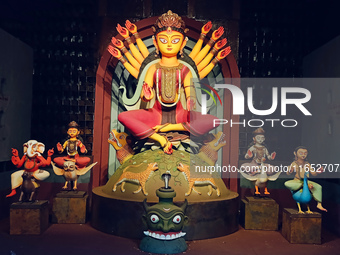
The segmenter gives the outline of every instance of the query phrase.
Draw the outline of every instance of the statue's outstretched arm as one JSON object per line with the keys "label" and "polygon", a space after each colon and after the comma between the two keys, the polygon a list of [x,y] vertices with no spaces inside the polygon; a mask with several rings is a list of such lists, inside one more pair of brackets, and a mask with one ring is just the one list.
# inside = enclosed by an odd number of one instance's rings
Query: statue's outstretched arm
{"label": "statue's outstretched arm", "polygon": [[54,149],[53,148],[49,150],[48,151],[48,156],[46,160],[43,156],[37,156],[38,161],[39,163],[38,162],[38,167],[45,167],[50,165],[51,163],[51,157],[54,153]]}
{"label": "statue's outstretched arm", "polygon": [[129,63],[127,61],[122,55],[119,49],[116,48],[110,45],[108,46],[108,50],[112,56],[116,57],[117,59],[121,61],[121,62],[124,66],[129,72],[129,73],[137,79],[139,71],[136,69]]}
{"label": "statue's outstretched arm", "polygon": [[68,141],[65,141],[63,145],[63,149],[65,149],[68,143]]}
{"label": "statue's outstretched arm", "polygon": [[129,49],[131,50],[132,54],[137,61],[138,61],[141,65],[144,60],[144,58],[137,48],[136,47],[132,42],[130,37],[129,35],[129,31],[125,28],[117,24],[117,30],[122,37],[127,41]]}
{"label": "statue's outstretched arm", "polygon": [[197,42],[189,55],[193,60],[197,55],[201,49],[202,47],[203,41],[206,35],[210,30],[212,28],[212,24],[211,21],[209,21],[203,26],[201,30],[201,34],[198,41]]}
{"label": "statue's outstretched arm", "polygon": [[205,77],[210,73],[213,68],[218,62],[226,57],[231,51],[230,46],[227,47],[219,52],[218,53],[216,57],[211,61],[209,65],[204,68],[203,70],[199,72],[200,79],[204,78]]}
{"label": "statue's outstretched arm", "polygon": [[139,71],[141,65],[131,54],[126,48],[121,40],[117,39],[114,37],[112,37],[111,41],[113,45],[119,49],[127,58],[128,60],[135,69]]}
{"label": "statue's outstretched arm", "polygon": [[141,39],[138,32],[137,31],[137,26],[129,21],[128,19],[125,24],[125,27],[132,33],[135,38],[137,45],[144,58],[146,58],[149,54],[149,52],[143,41]]}
{"label": "statue's outstretched arm", "polygon": [[22,167],[23,163],[24,164],[26,157],[26,155],[22,155],[24,156],[20,159],[17,149],[13,149],[12,147],[12,155],[11,160],[12,162],[17,168]]}
{"label": "statue's outstretched arm", "polygon": [[222,26],[213,32],[212,36],[206,46],[199,52],[195,58],[193,58],[193,59],[197,66],[208,53],[211,47],[213,47],[216,41],[217,40],[222,36],[224,32],[224,28]]}
{"label": "statue's outstretched arm", "polygon": [[227,39],[225,37],[224,39],[220,40],[215,44],[213,48],[205,58],[201,61],[197,67],[197,68],[199,72],[205,68],[210,62],[212,58],[216,55],[218,51],[222,49],[226,44],[227,43]]}

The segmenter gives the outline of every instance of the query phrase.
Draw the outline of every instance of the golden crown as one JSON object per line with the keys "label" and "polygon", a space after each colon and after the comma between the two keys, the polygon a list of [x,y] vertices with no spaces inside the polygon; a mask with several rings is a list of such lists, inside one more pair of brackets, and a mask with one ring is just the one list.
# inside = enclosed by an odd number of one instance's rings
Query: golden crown
{"label": "golden crown", "polygon": [[68,124],[68,128],[74,128],[79,129],[79,125],[76,123],[78,122],[72,121]]}
{"label": "golden crown", "polygon": [[155,25],[156,26],[152,27],[155,34],[159,33],[159,32],[167,30],[169,28],[170,28],[183,34],[187,32],[189,30],[185,28],[185,24],[181,17],[177,14],[172,12],[170,9],[168,12],[163,14],[156,20]]}

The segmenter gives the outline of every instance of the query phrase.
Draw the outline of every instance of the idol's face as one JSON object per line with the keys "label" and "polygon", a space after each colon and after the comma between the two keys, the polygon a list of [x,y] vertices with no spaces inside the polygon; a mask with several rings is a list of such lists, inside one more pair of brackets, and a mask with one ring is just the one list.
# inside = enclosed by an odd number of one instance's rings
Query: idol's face
{"label": "idol's face", "polygon": [[162,54],[162,56],[169,57],[173,56],[177,56],[178,52],[179,52],[184,39],[184,36],[180,33],[176,31],[173,31],[173,29],[170,33],[169,30],[168,30],[160,32],[156,35],[157,45],[158,43],[159,50]]}
{"label": "idol's face", "polygon": [[298,159],[305,160],[308,154],[308,153],[307,149],[300,149],[295,153]]}
{"label": "idol's face", "polygon": [[254,142],[258,144],[262,144],[265,140],[265,136],[263,135],[256,135],[254,138]]}
{"label": "idol's face", "polygon": [[78,137],[76,136],[79,135],[80,131],[76,128],[69,128],[67,132],[68,135],[72,138]]}

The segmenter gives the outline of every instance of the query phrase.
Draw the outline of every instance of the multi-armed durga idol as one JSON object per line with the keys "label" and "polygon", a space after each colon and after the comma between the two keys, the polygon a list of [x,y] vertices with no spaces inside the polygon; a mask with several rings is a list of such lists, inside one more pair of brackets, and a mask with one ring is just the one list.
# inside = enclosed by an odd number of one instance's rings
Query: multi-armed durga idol
{"label": "multi-armed durga idol", "polygon": [[[227,189],[220,175],[207,173],[195,175],[190,168],[197,166],[212,166],[217,162],[220,149],[228,143],[226,136],[223,132],[208,133],[215,128],[213,121],[216,117],[211,114],[202,114],[198,109],[201,104],[201,84],[193,81],[193,79],[201,79],[207,76],[218,62],[230,55],[230,47],[226,47],[227,40],[221,38],[225,30],[222,26],[210,33],[213,23],[209,22],[196,29],[201,30],[200,38],[189,37],[195,43],[186,47],[188,30],[183,19],[173,12],[169,11],[159,17],[150,19],[147,27],[141,28],[141,35],[137,31],[137,25],[126,20],[125,27],[118,25],[117,29],[125,42],[113,37],[107,50],[113,57],[109,60],[116,64],[116,57],[120,62],[114,72],[128,71],[136,80],[131,77],[125,86],[121,84],[122,93],[118,97],[119,110],[118,121],[126,128],[122,130],[112,129],[108,142],[115,148],[118,161],[121,165],[115,168],[117,162],[109,161],[109,165],[114,171],[107,184],[93,189],[93,212],[92,224],[98,229],[126,237],[141,238],[142,229],[141,212],[134,209],[130,211],[129,206],[142,206],[146,197],[151,204],[158,200],[155,192],[162,184],[162,174],[169,173],[172,177],[169,184],[177,194],[174,199],[178,201],[188,200],[187,212],[192,216],[187,226],[187,240],[201,239],[229,234],[237,230],[238,194]],[[118,210],[120,201],[126,202],[126,211],[133,212],[134,216],[127,214],[122,209]],[[214,213],[207,216],[203,208],[207,202]],[[155,51],[150,51],[145,45],[149,40],[154,42]],[[180,235],[176,227],[176,232],[163,236],[172,239]],[[190,231],[196,228],[199,221],[202,231]],[[156,228],[148,232],[157,237]],[[132,228],[127,227],[131,222],[131,218],[135,219]],[[229,74],[221,72],[221,76],[225,75],[227,79]],[[111,110],[112,116],[116,116],[116,112]],[[119,227],[124,226],[130,233]],[[111,123],[116,123],[116,119],[112,119]],[[205,231],[205,227],[214,231]],[[216,115],[221,113],[216,108]],[[176,226],[178,222],[170,221]],[[219,210],[224,205],[225,210]]]}
{"label": "multi-armed durga idol", "polygon": [[[121,61],[124,66],[139,82],[135,93],[145,102],[155,101],[151,108],[126,111],[119,114],[118,119],[130,132],[133,136],[139,139],[149,138],[159,143],[166,154],[172,154],[172,144],[167,137],[160,134],[172,131],[188,131],[191,135],[200,136],[207,133],[214,128],[213,123],[214,115],[203,115],[198,112],[194,112],[196,101],[195,89],[191,83],[191,78],[204,78],[212,69],[217,62],[227,56],[230,52],[230,47],[223,48],[227,41],[223,39],[215,43],[222,35],[224,31],[223,26],[213,32],[210,41],[202,50],[203,39],[212,27],[211,21],[203,26],[201,36],[189,55],[183,51],[188,39],[185,35],[187,30],[181,17],[169,11],[158,18],[154,27],[153,43],[156,48],[155,52],[149,53],[143,42],[138,35],[136,26],[127,20],[125,29],[118,24],[117,30],[126,40],[133,55],[126,49],[123,42],[113,37],[111,42],[115,47],[110,45],[108,49],[110,53]],[[129,31],[135,36],[139,50],[132,44]],[[183,88],[185,95],[180,95]],[[129,62],[121,54],[124,53]],[[183,98],[186,104],[181,103]],[[210,61],[216,53],[216,57]]]}

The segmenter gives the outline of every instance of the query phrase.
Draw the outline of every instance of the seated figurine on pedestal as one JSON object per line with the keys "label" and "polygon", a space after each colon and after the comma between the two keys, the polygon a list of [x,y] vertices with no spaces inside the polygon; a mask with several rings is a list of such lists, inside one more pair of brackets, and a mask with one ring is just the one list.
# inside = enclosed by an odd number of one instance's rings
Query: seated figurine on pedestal
{"label": "seated figurine on pedestal", "polygon": [[327,211],[322,205],[322,186],[312,181],[307,180],[310,172],[314,177],[318,174],[316,170],[311,166],[307,160],[308,151],[306,147],[302,146],[298,146],[294,151],[295,159],[291,164],[289,170],[287,174],[292,174],[290,173],[295,172],[295,176],[293,180],[287,181],[285,182],[285,186],[292,192],[294,200],[298,203],[299,213],[304,213],[301,209],[300,203],[306,203],[308,209],[306,212],[310,214],[312,213],[308,205],[312,197],[316,200],[318,209],[327,212]]}
{"label": "seated figurine on pedestal", "polygon": [[12,192],[5,197],[10,197],[16,194],[16,188],[22,185],[19,201],[33,201],[33,197],[35,190],[40,185],[35,182],[35,180],[44,180],[50,176],[49,172],[40,169],[40,167],[44,167],[50,165],[51,161],[51,157],[55,151],[52,149],[49,150],[47,160],[41,155],[45,149],[45,145],[35,140],[30,140],[23,145],[24,150],[24,154],[22,158],[18,157],[18,152],[16,149],[12,149],[12,163],[18,168],[24,167],[24,170],[20,170],[15,172],[11,175],[11,182]]}
{"label": "seated figurine on pedestal", "polygon": [[243,177],[249,180],[254,182],[255,186],[255,195],[261,195],[259,188],[264,188],[264,194],[269,195],[267,187],[267,181],[275,181],[282,172],[274,173],[272,165],[264,163],[266,158],[270,160],[275,160],[276,152],[269,153],[264,143],[265,139],[265,131],[261,128],[257,128],[253,133],[253,142],[249,148],[245,156],[246,159],[253,158],[251,162],[242,164],[241,167],[240,172]]}
{"label": "seated figurine on pedestal", "polygon": [[78,147],[80,148],[80,152],[83,153],[87,153],[86,147],[85,146],[80,139],[79,136],[80,131],[79,130],[79,125],[74,121],[73,121],[69,123],[68,128],[69,126],[67,133],[69,137],[62,146],[59,142],[57,145],[57,149],[59,153],[61,153],[66,149],[68,155],[63,157],[58,157],[53,160],[56,164],[57,166],[62,167],[64,166],[64,162],[67,161],[71,161],[69,160],[76,162],[76,166],[80,169],[85,167],[90,161],[90,158],[86,157],[80,157],[78,151]]}
{"label": "seated figurine on pedestal", "polygon": [[77,184],[78,176],[86,174],[97,162],[87,166],[91,159],[88,157],[80,157],[78,153],[78,146],[82,153],[87,153],[86,147],[82,142],[79,137],[79,125],[75,121],[71,121],[68,126],[69,126],[67,133],[69,135],[69,139],[65,141],[63,145],[59,143],[57,144],[57,148],[60,154],[66,149],[68,155],[63,157],[58,157],[53,160],[55,164],[52,162],[53,169],[56,175],[63,175],[66,181],[62,189],[67,189],[69,183],[73,183],[72,190],[77,190]]}

